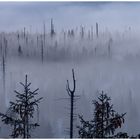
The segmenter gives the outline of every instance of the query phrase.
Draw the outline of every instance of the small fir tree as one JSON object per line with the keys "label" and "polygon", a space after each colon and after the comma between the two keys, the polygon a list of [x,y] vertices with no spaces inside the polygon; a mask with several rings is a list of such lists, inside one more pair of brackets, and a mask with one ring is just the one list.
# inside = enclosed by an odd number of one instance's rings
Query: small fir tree
{"label": "small fir tree", "polygon": [[89,121],[85,121],[83,118],[83,116],[79,116],[81,124],[81,126],[78,126],[79,132],[79,137],[82,138],[106,138],[113,137],[117,128],[121,128],[121,127],[124,122],[124,117],[126,113],[120,115],[113,109],[113,105],[111,105],[110,101],[111,101],[110,97],[108,97],[102,90],[102,92],[98,98],[98,101],[94,100],[93,103],[95,107],[93,120]]}
{"label": "small fir tree", "polygon": [[0,113],[0,115],[4,124],[9,125],[13,128],[12,131],[11,137],[14,138],[30,138],[31,136],[31,130],[39,126],[38,122],[33,123],[33,119],[35,115],[35,111],[39,112],[38,111],[38,105],[42,99],[42,97],[36,99],[35,96],[39,94],[36,92],[40,89],[37,88],[36,90],[32,91],[31,92],[30,87],[31,83],[28,83],[27,78],[27,74],[25,78],[25,83],[20,82],[24,89],[25,90],[21,93],[15,90],[16,96],[16,101],[14,102],[10,102],[10,106],[8,110],[5,114]]}

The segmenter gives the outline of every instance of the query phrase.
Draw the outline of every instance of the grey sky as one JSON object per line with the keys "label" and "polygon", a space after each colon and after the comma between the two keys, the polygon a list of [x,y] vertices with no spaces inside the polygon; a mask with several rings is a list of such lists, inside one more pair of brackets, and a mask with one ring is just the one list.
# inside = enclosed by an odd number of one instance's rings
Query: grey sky
{"label": "grey sky", "polygon": [[90,28],[91,25],[95,26],[95,22],[98,22],[101,28],[104,29],[108,28],[109,30],[116,29],[123,29],[129,26],[130,26],[135,29],[139,29],[140,25],[140,2],[0,2],[0,31],[7,30],[5,31],[10,31],[20,29],[24,27],[29,28],[30,28],[30,24],[32,26],[32,30],[42,30],[42,25],[44,20],[46,22],[47,30],[49,30],[50,26],[50,19],[53,18],[56,29],[75,27],[77,26],[84,25],[89,28]]}

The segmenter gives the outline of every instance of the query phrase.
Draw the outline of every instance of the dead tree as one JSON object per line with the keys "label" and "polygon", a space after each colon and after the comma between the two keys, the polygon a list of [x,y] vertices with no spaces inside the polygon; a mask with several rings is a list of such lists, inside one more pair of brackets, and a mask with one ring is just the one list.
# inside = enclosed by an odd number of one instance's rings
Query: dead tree
{"label": "dead tree", "polygon": [[46,39],[45,41],[46,36],[46,32],[45,21],[43,25],[44,32],[43,36],[44,40],[43,38],[44,42],[44,46],[45,48]]}
{"label": "dead tree", "polygon": [[26,36],[26,46],[28,46],[28,36]]}
{"label": "dead tree", "polygon": [[113,42],[112,38],[110,38],[108,44],[108,54],[109,58],[111,56],[111,52],[112,40]]}
{"label": "dead tree", "polygon": [[7,55],[8,43],[7,39],[4,37],[4,48],[5,58]]}
{"label": "dead tree", "polygon": [[99,33],[98,32],[98,23],[96,23],[96,37],[98,38]]}
{"label": "dead tree", "polygon": [[91,26],[91,39],[93,39],[93,26]]}
{"label": "dead tree", "polygon": [[44,48],[43,49],[44,45],[43,47],[43,42],[42,40],[41,47],[41,59],[43,64],[44,54],[44,50],[43,52]]}
{"label": "dead tree", "polygon": [[3,53],[2,60],[2,66],[3,80],[3,91],[5,96],[6,92],[6,85],[5,87],[6,82],[6,78],[4,77],[6,77],[6,73],[5,62],[5,55]]}
{"label": "dead tree", "polygon": [[50,34],[52,38],[55,34],[56,34],[54,28],[53,19],[51,19],[51,33]]}
{"label": "dead tree", "polygon": [[[22,48],[21,47],[19,39],[20,40],[19,32],[17,36],[18,42],[18,55],[21,56],[22,52]],[[24,36],[25,34],[25,26],[24,28]]]}
{"label": "dead tree", "polygon": [[25,40],[25,26],[24,28],[24,33],[23,34]]}
{"label": "dead tree", "polygon": [[73,112],[74,108],[74,102],[75,94],[74,96],[76,87],[76,82],[74,73],[74,69],[72,69],[73,83],[73,89],[70,89],[69,83],[68,79],[67,82],[66,89],[68,94],[70,97],[71,104],[70,111],[70,138],[73,138],[73,124],[74,110]]}
{"label": "dead tree", "polygon": [[19,44],[18,51],[18,55],[21,56],[22,54],[22,49],[20,45]]}
{"label": "dead tree", "polygon": [[44,45],[42,35],[41,36],[41,60],[43,64],[44,56]]}
{"label": "dead tree", "polygon": [[19,41],[20,39],[19,32],[17,36],[18,41],[18,45],[19,45]]}
{"label": "dead tree", "polygon": [[38,35],[37,36],[37,49],[38,47],[39,42]]}
{"label": "dead tree", "polygon": [[84,37],[84,28],[85,27],[81,26],[81,39],[85,38]]}
{"label": "dead tree", "polygon": [[2,36],[1,43],[1,51],[2,63],[1,61],[2,69],[2,78],[3,84],[2,82],[3,86],[3,92],[6,100],[6,85],[5,87],[6,83],[6,53],[7,53],[6,49],[7,45],[5,37]]}
{"label": "dead tree", "polygon": [[3,46],[2,42],[2,38],[1,36],[0,43],[0,53],[2,57]]}

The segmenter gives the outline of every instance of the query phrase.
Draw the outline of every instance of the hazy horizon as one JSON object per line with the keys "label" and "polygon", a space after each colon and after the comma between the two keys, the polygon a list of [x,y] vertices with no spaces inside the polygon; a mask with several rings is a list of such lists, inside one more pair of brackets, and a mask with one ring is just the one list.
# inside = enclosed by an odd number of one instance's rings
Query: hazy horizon
{"label": "hazy horizon", "polygon": [[42,31],[43,22],[47,23],[46,24],[46,31],[50,31],[50,19],[53,18],[54,20],[55,30],[60,31],[63,29],[79,27],[81,25],[82,25],[89,28],[92,26],[94,26],[96,22],[98,22],[101,30],[124,30],[130,27],[135,30],[139,30],[140,18],[139,14],[140,10],[140,2],[0,2],[0,10],[1,8],[0,17],[1,21],[0,26],[0,31],[14,31],[23,29],[25,27],[29,30],[38,31]]}

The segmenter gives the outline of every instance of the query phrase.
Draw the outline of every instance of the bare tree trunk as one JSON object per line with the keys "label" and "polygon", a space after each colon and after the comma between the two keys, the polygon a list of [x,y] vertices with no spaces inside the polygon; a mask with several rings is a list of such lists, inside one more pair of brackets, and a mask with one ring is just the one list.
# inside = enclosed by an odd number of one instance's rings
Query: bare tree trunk
{"label": "bare tree trunk", "polygon": [[2,59],[2,63],[3,75],[3,84],[4,96],[6,94],[5,91],[5,58],[4,53]]}
{"label": "bare tree trunk", "polygon": [[93,39],[93,26],[91,26],[91,39]]}
{"label": "bare tree trunk", "polygon": [[27,76],[26,74],[25,83],[25,106],[24,119],[24,138],[29,138],[29,130],[28,117],[28,107],[27,109],[28,105],[28,101],[27,103],[28,99],[28,86],[29,84],[27,82]]}
{"label": "bare tree trunk", "polygon": [[44,38],[44,46],[45,48],[46,39],[45,41],[46,35],[45,29],[46,31],[45,25],[45,21],[44,23],[44,27],[43,25],[44,31],[44,36],[43,34]]}
{"label": "bare tree trunk", "polygon": [[25,34],[26,30],[25,32],[26,28],[24,26],[24,41],[25,39]]}
{"label": "bare tree trunk", "polygon": [[67,79],[67,87],[66,87],[68,94],[70,97],[71,103],[70,116],[70,138],[73,138],[73,118],[74,114],[73,114],[74,100],[74,95],[76,86],[76,82],[74,74],[74,69],[72,69],[73,81],[73,89],[71,90],[69,86],[69,82]]}
{"label": "bare tree trunk", "polygon": [[98,34],[99,36],[98,31],[98,23],[96,23],[96,35],[98,39]]}
{"label": "bare tree trunk", "polygon": [[41,60],[43,64],[44,56],[44,48],[43,43],[43,39],[41,37]]}

